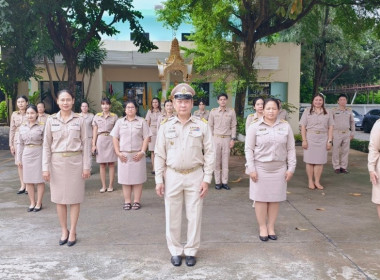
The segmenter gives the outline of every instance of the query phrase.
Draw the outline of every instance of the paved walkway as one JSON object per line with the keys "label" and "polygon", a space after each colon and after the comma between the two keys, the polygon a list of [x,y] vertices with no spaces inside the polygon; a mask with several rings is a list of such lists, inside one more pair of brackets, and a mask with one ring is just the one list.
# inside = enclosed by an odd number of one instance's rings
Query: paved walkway
{"label": "paved walkway", "polygon": [[[38,213],[27,213],[28,200],[26,195],[15,195],[18,188],[16,169],[8,151],[0,151],[0,279],[194,279],[380,279],[380,224],[374,205],[370,202],[371,188],[366,168],[367,154],[351,150],[350,157],[350,175],[335,175],[330,164],[326,165],[322,184],[326,187],[325,191],[308,191],[301,149],[297,146],[298,160],[297,171],[288,188],[288,200],[281,204],[276,230],[279,240],[262,242],[258,238],[258,228],[251,202],[248,198],[248,178],[243,173],[245,160],[241,157],[232,157],[231,179],[239,182],[231,183],[232,191],[210,189],[204,204],[202,242],[197,265],[191,268],[185,266],[174,267],[169,263],[170,255],[166,247],[165,234],[164,201],[155,195],[153,177],[149,172],[148,181],[144,186],[142,208],[137,211],[122,211],[122,193],[119,185],[113,193],[99,194],[99,180],[98,167],[94,168],[95,173],[87,184],[85,201],[82,206],[78,229],[78,242],[74,247],[58,246],[60,231],[54,204],[50,203],[50,193],[47,187],[42,211]],[[185,218],[183,229],[185,233]]]}

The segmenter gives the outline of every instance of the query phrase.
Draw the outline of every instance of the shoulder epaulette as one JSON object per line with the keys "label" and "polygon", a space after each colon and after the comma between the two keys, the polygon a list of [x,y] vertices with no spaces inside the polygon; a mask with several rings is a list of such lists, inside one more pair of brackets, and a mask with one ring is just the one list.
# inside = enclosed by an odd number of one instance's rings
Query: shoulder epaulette
{"label": "shoulder epaulette", "polygon": [[250,117],[254,116],[254,113],[252,113],[247,116]]}
{"label": "shoulder epaulette", "polygon": [[110,115],[111,116],[113,117],[117,115],[116,114],[111,112]]}
{"label": "shoulder epaulette", "polygon": [[97,113],[96,116],[102,116],[104,114],[101,112],[99,113]]}
{"label": "shoulder epaulette", "polygon": [[210,110],[212,111],[217,110],[219,108],[214,108],[212,109]]}
{"label": "shoulder epaulette", "polygon": [[201,118],[202,121],[207,124],[208,122],[205,118]]}
{"label": "shoulder epaulette", "polygon": [[45,125],[45,122],[40,122],[37,124],[41,125]]}
{"label": "shoulder epaulette", "polygon": [[52,118],[56,117],[56,113],[53,114],[48,117],[54,117]]}
{"label": "shoulder epaulette", "polygon": [[82,116],[78,113],[75,113],[73,114],[77,117],[81,117]]}
{"label": "shoulder epaulette", "polygon": [[256,118],[250,123],[253,124],[251,123],[255,123],[260,119]]}
{"label": "shoulder epaulette", "polygon": [[288,123],[285,119],[281,119],[280,122],[284,123]]}
{"label": "shoulder epaulette", "polygon": [[345,108],[348,110],[352,110],[352,108],[348,107]]}
{"label": "shoulder epaulette", "polygon": [[163,119],[160,123],[160,125],[161,125],[165,124],[168,120],[168,118]]}

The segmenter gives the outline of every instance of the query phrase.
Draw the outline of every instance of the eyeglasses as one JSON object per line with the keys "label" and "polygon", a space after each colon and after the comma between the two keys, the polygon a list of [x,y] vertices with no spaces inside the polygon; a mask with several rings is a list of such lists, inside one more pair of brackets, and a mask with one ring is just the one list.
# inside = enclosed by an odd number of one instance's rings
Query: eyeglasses
{"label": "eyeglasses", "polygon": [[128,107],[127,105],[126,109],[132,110],[133,109],[137,109],[134,107]]}

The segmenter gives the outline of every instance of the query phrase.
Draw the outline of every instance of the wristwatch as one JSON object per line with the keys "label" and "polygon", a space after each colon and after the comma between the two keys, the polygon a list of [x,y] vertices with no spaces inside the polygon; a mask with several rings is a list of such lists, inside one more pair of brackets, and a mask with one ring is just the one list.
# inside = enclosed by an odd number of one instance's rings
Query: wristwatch
{"label": "wristwatch", "polygon": [[238,139],[235,137],[233,138],[231,138],[231,140],[236,141]]}

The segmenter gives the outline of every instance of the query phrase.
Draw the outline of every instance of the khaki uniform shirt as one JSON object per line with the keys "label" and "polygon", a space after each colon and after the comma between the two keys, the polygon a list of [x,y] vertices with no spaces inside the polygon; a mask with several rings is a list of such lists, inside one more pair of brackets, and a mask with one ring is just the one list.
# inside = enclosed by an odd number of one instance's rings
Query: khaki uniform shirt
{"label": "khaki uniform shirt", "polygon": [[376,172],[377,175],[380,175],[380,159],[379,161],[380,155],[380,120],[377,120],[373,126],[373,127],[370,134],[370,140],[368,150],[369,150],[368,157],[368,168],[369,172]]}
{"label": "khaki uniform shirt", "polygon": [[300,122],[300,126],[304,125],[306,128],[306,130],[314,131],[314,132],[318,131],[321,132],[328,133],[329,127],[335,124],[334,123],[333,117],[331,112],[327,110],[327,114],[324,114],[322,110],[321,113],[317,114],[318,113],[314,112],[310,115],[310,107],[305,109],[303,113]]}
{"label": "khaki uniform shirt", "polygon": [[44,124],[36,123],[30,127],[28,123],[24,123],[26,124],[21,125],[19,131],[19,135],[18,146],[17,150],[16,161],[21,162],[23,150],[25,145],[35,145],[42,146],[44,134]]}
{"label": "khaki uniform shirt", "polygon": [[98,135],[104,133],[110,133],[112,130],[118,118],[116,114],[112,113],[111,112],[108,116],[104,116],[103,112],[100,112],[95,115],[92,122],[92,126],[97,126],[98,129],[97,132]]}
{"label": "khaki uniform shirt", "polygon": [[246,133],[246,135],[249,127],[253,122],[258,120],[258,118],[257,113],[252,113],[254,114],[250,114],[247,116],[245,128]]}
{"label": "khaki uniform shirt", "polygon": [[93,130],[92,124],[94,116],[94,114],[90,113],[88,113],[85,115],[81,113],[79,113],[80,116],[84,118],[86,126],[87,132],[88,139],[93,137]]}
{"label": "khaki uniform shirt", "polygon": [[164,115],[160,115],[157,120],[157,131],[158,131],[162,123],[164,123],[169,120],[173,118],[175,115],[173,114],[169,117],[168,117]]}
{"label": "khaki uniform shirt", "polygon": [[61,118],[60,112],[57,113],[50,116],[47,121],[45,127],[45,131],[43,143],[43,148],[42,171],[49,171],[49,165],[51,161],[51,157],[52,153],[73,152],[77,152],[81,151],[83,156],[83,169],[88,169],[89,171],[91,166],[90,159],[91,155],[89,147],[86,126],[83,118],[73,112],[66,122]]}
{"label": "khaki uniform shirt", "polygon": [[225,108],[227,109],[223,110],[219,107],[211,110],[208,122],[211,128],[212,134],[215,135],[231,136],[231,138],[236,138],[236,128],[237,124],[236,115],[234,110],[230,108]]}
{"label": "khaki uniform shirt", "polygon": [[346,131],[348,136],[349,129],[350,131],[351,129],[350,136],[354,136],[355,130],[355,123],[353,114],[351,108],[346,108],[342,110],[338,107],[331,109],[332,116],[333,114],[334,124],[334,130],[342,131]]}
{"label": "khaki uniform shirt", "polygon": [[208,120],[210,112],[211,111],[206,110],[202,112],[200,110],[196,110],[193,115],[199,117],[200,119],[205,118],[203,119]]}
{"label": "khaki uniform shirt", "polygon": [[155,148],[155,176],[156,184],[163,183],[163,179],[166,167],[179,170],[183,170],[195,168],[198,166],[203,166],[204,174],[203,181],[210,184],[212,179],[215,157],[215,152],[210,129],[206,122],[201,120],[197,117],[191,116],[189,120],[184,124],[181,123],[177,117],[175,117],[162,125],[160,130],[159,130]]}
{"label": "khaki uniform shirt", "polygon": [[44,114],[40,116],[41,115],[38,115],[38,119],[37,120],[39,124],[45,125],[48,117],[51,115],[45,113]]}
{"label": "khaki uniform shirt", "polygon": [[12,113],[11,118],[10,124],[9,141],[9,147],[14,146],[15,140],[17,143],[19,138],[18,134],[19,128],[22,124],[26,122],[26,116],[25,112],[23,115],[20,111],[16,111]]}
{"label": "khaki uniform shirt", "polygon": [[280,109],[278,116],[278,119],[281,120],[285,120],[289,119],[287,117],[287,111],[283,109]]}
{"label": "khaki uniform shirt", "polygon": [[118,120],[115,125],[110,135],[114,137],[119,139],[120,148],[120,152],[134,152],[141,151],[144,139],[145,139],[151,136],[151,133],[147,123],[143,118],[136,116],[134,120],[130,121],[125,117]]}
{"label": "khaki uniform shirt", "polygon": [[294,173],[296,165],[296,159],[295,142],[293,132],[287,121],[278,119],[272,127],[266,124],[264,119],[262,118],[250,125],[246,136],[245,147],[245,151],[247,163],[247,173],[256,172],[255,161],[265,162],[278,161],[287,161],[287,170]]}
{"label": "khaki uniform shirt", "polygon": [[157,121],[160,115],[162,115],[163,114],[159,111],[155,111],[153,112],[150,110],[148,110],[146,115],[145,119],[149,124],[149,126],[152,126],[157,127]]}

